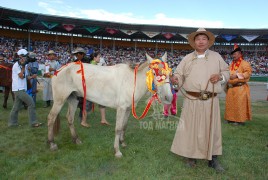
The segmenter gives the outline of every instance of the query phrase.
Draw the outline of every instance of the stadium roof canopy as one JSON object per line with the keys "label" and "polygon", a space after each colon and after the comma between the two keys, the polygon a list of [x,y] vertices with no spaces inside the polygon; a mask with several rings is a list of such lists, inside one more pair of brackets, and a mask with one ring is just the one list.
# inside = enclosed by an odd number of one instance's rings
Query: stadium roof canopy
{"label": "stadium roof canopy", "polygon": [[[132,24],[104,21],[100,21],[88,19],[82,19],[66,17],[46,15],[42,14],[28,12],[4,8],[5,7],[0,7],[0,25],[15,28],[30,30],[37,30],[57,32],[77,34],[80,34],[84,36],[91,36],[112,37],[117,38],[140,39],[146,39],[166,41],[187,41],[183,36],[188,34],[197,30],[197,28],[189,27],[174,26],[156,25]],[[249,43],[249,41],[244,38],[245,36],[250,37],[258,36],[250,43],[263,43],[268,44],[268,29],[243,29],[205,28],[216,35],[216,42],[221,43],[227,42],[234,43]],[[143,32],[155,32],[160,34],[150,38]],[[67,31],[63,25],[63,24],[70,25],[76,25],[71,31]],[[51,29],[44,25],[44,23],[56,23],[57,25]],[[168,40],[162,33],[171,33],[174,35]],[[99,28],[93,32],[88,31],[85,27],[93,28],[94,26]],[[130,35],[128,35],[120,30],[126,30],[136,32]],[[106,28],[117,30],[115,34],[110,34]],[[231,37],[235,37],[233,40],[227,39]],[[24,24],[21,23],[25,20]]]}

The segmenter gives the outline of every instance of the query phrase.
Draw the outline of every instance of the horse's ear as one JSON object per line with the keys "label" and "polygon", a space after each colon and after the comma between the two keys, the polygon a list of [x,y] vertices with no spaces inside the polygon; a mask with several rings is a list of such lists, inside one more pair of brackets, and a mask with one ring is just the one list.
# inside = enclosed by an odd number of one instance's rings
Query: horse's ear
{"label": "horse's ear", "polygon": [[167,60],[167,52],[165,52],[165,53],[162,57],[163,62],[166,62]]}
{"label": "horse's ear", "polygon": [[149,62],[150,63],[154,60],[146,53],[147,62],[148,60]]}

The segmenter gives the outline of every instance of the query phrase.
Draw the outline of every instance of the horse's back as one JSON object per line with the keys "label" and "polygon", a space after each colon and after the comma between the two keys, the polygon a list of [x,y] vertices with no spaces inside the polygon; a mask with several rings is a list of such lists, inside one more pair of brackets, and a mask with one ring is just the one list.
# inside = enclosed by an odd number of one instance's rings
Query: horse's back
{"label": "horse's back", "polygon": [[[118,104],[122,104],[121,100],[122,101],[127,104],[131,104],[131,94],[133,91],[133,70],[129,68],[128,64],[120,64],[113,66],[100,66],[88,64],[83,64],[83,68],[87,95],[87,99],[96,103],[110,107],[114,108],[118,106]],[[84,88],[82,84],[82,73],[80,64],[70,64],[58,72],[57,76],[54,76],[52,80],[53,92],[53,96],[57,94],[62,96],[64,94],[68,95],[73,92],[78,96],[83,97],[84,93]]]}
{"label": "horse's back", "polygon": [[[118,64],[114,66],[94,66],[85,66],[85,74],[87,89],[87,97],[92,101],[105,106],[113,108],[122,107],[130,107],[132,102],[132,96],[134,88],[134,69],[130,68],[128,64]],[[136,88],[136,93],[145,89],[139,85],[137,90]],[[145,72],[144,74],[144,78],[136,78],[139,79],[143,82],[144,80],[144,86],[146,86],[145,81]]]}

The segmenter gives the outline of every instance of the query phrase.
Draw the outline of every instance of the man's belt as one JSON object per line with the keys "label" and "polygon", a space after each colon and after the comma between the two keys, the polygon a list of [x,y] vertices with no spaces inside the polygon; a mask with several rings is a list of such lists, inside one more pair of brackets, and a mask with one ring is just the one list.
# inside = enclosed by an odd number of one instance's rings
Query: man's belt
{"label": "man's belt", "polygon": [[214,93],[206,91],[196,92],[186,91],[186,93],[192,96],[200,99],[201,100],[206,100],[212,97],[218,96],[217,95],[217,93]]}
{"label": "man's belt", "polygon": [[43,77],[47,78],[51,78],[51,75],[49,74],[44,74]]}
{"label": "man's belt", "polygon": [[237,83],[233,85],[232,84],[228,84],[228,88],[239,87],[237,86],[242,86],[247,83],[241,82],[239,83]]}

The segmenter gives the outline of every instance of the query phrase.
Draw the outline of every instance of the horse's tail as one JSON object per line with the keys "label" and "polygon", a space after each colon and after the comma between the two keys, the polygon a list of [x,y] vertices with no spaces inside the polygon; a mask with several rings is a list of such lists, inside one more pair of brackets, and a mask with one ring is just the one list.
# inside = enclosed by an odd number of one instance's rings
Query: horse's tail
{"label": "horse's tail", "polygon": [[58,114],[56,118],[54,123],[53,130],[54,135],[55,135],[59,134],[60,126],[60,115]]}

